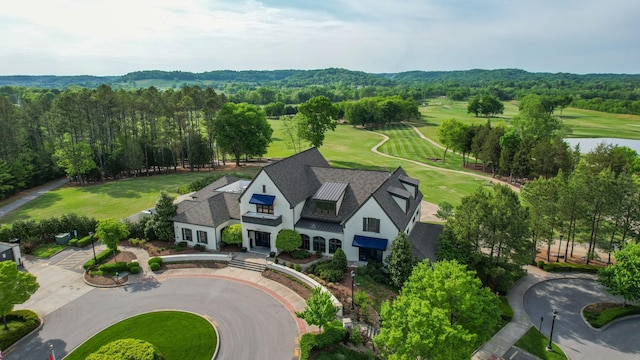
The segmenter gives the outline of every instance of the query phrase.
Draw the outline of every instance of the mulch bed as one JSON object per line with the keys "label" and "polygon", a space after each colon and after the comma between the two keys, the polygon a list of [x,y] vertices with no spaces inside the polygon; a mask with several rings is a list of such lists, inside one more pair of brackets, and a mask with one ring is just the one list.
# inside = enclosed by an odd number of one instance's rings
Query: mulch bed
{"label": "mulch bed", "polygon": [[[93,285],[100,286],[112,286],[122,284],[127,282],[128,278],[126,277],[120,279],[116,281],[114,275],[98,276],[93,276],[88,273],[85,273],[84,278],[87,282]],[[117,259],[118,262],[130,262],[138,258],[131,252],[126,251],[122,251],[117,255],[116,259],[112,259],[107,263],[113,263]]]}
{"label": "mulch bed", "polygon": [[212,268],[214,269],[227,267],[227,264],[218,262],[210,261],[199,261],[195,262],[185,262],[167,263],[163,263],[160,268],[162,270],[178,269],[193,268]]}
{"label": "mulch bed", "polygon": [[269,270],[265,270],[262,274],[262,276],[269,279],[277,282],[287,287],[299,295],[306,300],[310,298],[312,293],[311,289],[297,281],[281,273],[274,271]]}
{"label": "mulch bed", "polygon": [[305,264],[313,261],[320,258],[320,257],[315,254],[313,254],[309,257],[308,258],[300,259],[294,258],[287,253],[283,252],[278,255],[278,259],[281,261],[285,261],[289,263],[290,262],[296,264]]}

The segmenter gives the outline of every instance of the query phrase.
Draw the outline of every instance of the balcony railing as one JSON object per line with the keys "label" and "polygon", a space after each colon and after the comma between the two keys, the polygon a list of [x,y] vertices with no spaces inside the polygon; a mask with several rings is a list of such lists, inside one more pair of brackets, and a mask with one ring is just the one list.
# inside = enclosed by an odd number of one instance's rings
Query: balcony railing
{"label": "balcony railing", "polygon": [[242,216],[242,222],[262,225],[269,226],[279,226],[282,222],[282,216],[280,215],[267,214],[254,212],[248,212]]}

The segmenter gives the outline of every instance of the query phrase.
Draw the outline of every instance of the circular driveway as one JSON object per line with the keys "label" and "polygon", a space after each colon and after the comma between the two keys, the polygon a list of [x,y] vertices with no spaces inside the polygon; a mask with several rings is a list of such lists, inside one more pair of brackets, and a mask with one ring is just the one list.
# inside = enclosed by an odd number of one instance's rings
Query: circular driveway
{"label": "circular driveway", "polygon": [[275,298],[256,288],[229,280],[214,278],[193,278],[186,277],[165,280],[161,282],[145,282],[114,289],[95,289],[46,316],[42,329],[25,339],[9,354],[5,354],[5,359],[45,359],[48,355],[49,343],[54,345],[57,359],[61,359],[84,341],[111,324],[140,313],[158,310],[185,310],[204,316],[214,322],[220,335],[220,351],[217,359],[290,359],[294,357],[295,340],[299,335],[297,324],[290,311]]}
{"label": "circular driveway", "polygon": [[544,317],[542,328],[542,333],[548,337],[551,329],[552,317],[551,312],[555,309],[559,313],[554,325],[553,341],[558,344],[570,360],[593,359],[603,359],[629,360],[640,358],[640,344],[637,340],[636,334],[640,333],[640,319],[634,318],[622,321],[614,324],[601,331],[590,328],[581,318],[581,310],[586,305],[599,302],[621,302],[622,300],[607,293],[604,287],[593,280],[583,279],[553,279],[536,284],[527,291],[524,297],[524,307],[532,323],[538,328],[541,316]]}

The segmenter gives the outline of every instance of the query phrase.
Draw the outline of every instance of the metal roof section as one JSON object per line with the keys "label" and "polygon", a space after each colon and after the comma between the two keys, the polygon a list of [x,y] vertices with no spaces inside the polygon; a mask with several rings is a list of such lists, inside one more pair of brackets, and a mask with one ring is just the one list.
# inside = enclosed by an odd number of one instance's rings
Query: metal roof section
{"label": "metal roof section", "polygon": [[420,185],[419,184],[419,180],[409,177],[405,175],[400,175],[398,178],[401,182],[416,186]]}
{"label": "metal roof section", "polygon": [[369,237],[365,236],[355,235],[353,241],[352,246],[380,250],[385,251],[388,243],[388,239]]}
{"label": "metal roof section", "polygon": [[250,182],[250,180],[239,180],[237,181],[229,184],[219,188],[215,189],[214,191],[220,192],[231,193],[239,193],[239,194],[243,193],[245,189],[246,189]]}
{"label": "metal roof section", "polygon": [[331,222],[311,220],[309,219],[301,219],[296,223],[295,228],[324,232],[339,233],[343,233],[343,228],[340,224]]}
{"label": "metal roof section", "polygon": [[343,195],[346,189],[349,184],[341,182],[324,182],[321,186],[312,197],[315,200],[328,201],[337,202]]}
{"label": "metal roof section", "polygon": [[392,186],[388,186],[387,190],[391,195],[399,197],[408,200],[411,196],[411,194],[405,189]]}

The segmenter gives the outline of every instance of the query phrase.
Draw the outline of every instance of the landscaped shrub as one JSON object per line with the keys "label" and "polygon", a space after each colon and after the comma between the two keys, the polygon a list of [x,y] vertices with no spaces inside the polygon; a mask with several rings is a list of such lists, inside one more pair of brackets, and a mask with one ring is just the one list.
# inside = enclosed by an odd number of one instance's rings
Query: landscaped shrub
{"label": "landscaped shrub", "polygon": [[292,257],[296,259],[304,259],[309,258],[312,254],[312,253],[306,250],[302,249],[296,249],[287,253]]}
{"label": "landscaped shrub", "polygon": [[156,264],[161,265],[162,263],[162,258],[158,257],[151,257],[153,258],[149,258],[148,263],[150,265],[154,264],[152,263],[158,263]]}
{"label": "landscaped shrub", "polygon": [[144,246],[147,242],[147,240],[138,238],[131,238],[128,240],[130,245],[138,247],[144,247]]}
{"label": "landscaped shrub", "polygon": [[545,264],[545,262],[541,260],[540,259],[537,263],[538,268],[543,269]]}
{"label": "landscaped shrub", "polygon": [[127,269],[127,263],[125,262],[116,262],[114,263],[110,263],[104,264],[99,266],[98,270],[102,271],[103,273],[110,274],[115,274],[116,272],[120,273],[126,271]]}
{"label": "landscaped shrub", "polygon": [[501,304],[500,308],[501,310],[501,317],[504,321],[509,322],[510,322],[513,317],[513,310],[508,302],[507,298],[504,296],[500,296]]}
{"label": "landscaped shrub", "polygon": [[330,266],[324,266],[326,267],[322,267],[317,270],[317,275],[324,280],[328,282],[341,282],[344,276],[344,272],[340,270],[335,269]]}
{"label": "landscaped shrub", "polygon": [[349,339],[352,344],[358,346],[362,344],[363,340],[362,334],[359,329],[360,328],[352,327],[350,331],[350,334]]}
{"label": "landscaped shrub", "polygon": [[132,274],[138,274],[140,272],[140,268],[137,264],[136,266],[133,266],[129,267],[129,272]]}
{"label": "landscaped shrub", "polygon": [[201,251],[205,251],[206,249],[205,245],[201,244],[197,244],[192,247],[196,250]]}
{"label": "landscaped shrub", "polygon": [[135,260],[127,264],[127,269],[130,270],[132,266],[133,267],[139,267],[139,263]]}
{"label": "landscaped shrub", "polygon": [[300,348],[301,352],[300,356],[300,360],[304,360],[308,359],[310,354],[313,349],[323,349],[339,342],[345,338],[346,331],[339,320],[333,320],[324,326],[324,332],[316,335],[311,333],[307,333],[302,336],[300,342]]}
{"label": "landscaped shrub", "polygon": [[295,264],[295,265],[294,267],[296,271],[300,272],[301,270],[301,265],[299,264]]}
{"label": "landscaped shrub", "polygon": [[89,235],[77,240],[77,246],[82,248],[86,246],[90,243],[91,243],[92,236],[89,236]]}
{"label": "landscaped shrub", "polygon": [[27,310],[16,310],[9,312],[6,316],[7,323],[16,322],[21,323],[16,326],[11,326],[9,331],[0,330],[1,335],[0,338],[0,349],[6,349],[11,345],[25,336],[37,327],[40,323],[40,319],[33,311]]}
{"label": "landscaped shrub", "polygon": [[96,352],[87,356],[86,360],[119,360],[117,359],[155,360],[162,359],[162,357],[152,344],[142,340],[136,339],[120,339],[107,344],[103,346]]}
{"label": "landscaped shrub", "polygon": [[601,267],[596,266],[592,265],[582,264],[564,263],[560,262],[552,262],[544,265],[544,270],[550,272],[554,271],[559,272],[574,272],[597,273]]}
{"label": "landscaped shrub", "polygon": [[152,263],[151,262],[150,267],[152,271],[157,271],[160,267],[161,266],[160,263]]}
{"label": "landscaped shrub", "polygon": [[188,245],[187,241],[180,241],[182,242],[178,242],[177,245],[178,247],[182,247],[186,248]]}
{"label": "landscaped shrub", "polygon": [[341,270],[342,272],[346,271],[348,265],[346,255],[342,249],[343,248],[338,248],[335,252],[332,259],[332,265],[334,269]]}
{"label": "landscaped shrub", "polygon": [[[113,255],[113,251],[109,249],[105,249],[96,255],[97,263],[100,264],[111,258]],[[94,260],[95,259],[90,259],[90,260],[86,262],[83,266],[85,270],[87,270],[91,268],[95,265]]]}
{"label": "landscaped shrub", "polygon": [[72,239],[71,239],[68,244],[70,246],[78,246],[78,239],[74,239],[76,238]]}

